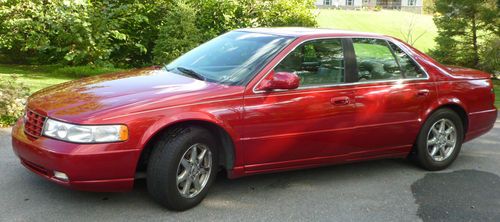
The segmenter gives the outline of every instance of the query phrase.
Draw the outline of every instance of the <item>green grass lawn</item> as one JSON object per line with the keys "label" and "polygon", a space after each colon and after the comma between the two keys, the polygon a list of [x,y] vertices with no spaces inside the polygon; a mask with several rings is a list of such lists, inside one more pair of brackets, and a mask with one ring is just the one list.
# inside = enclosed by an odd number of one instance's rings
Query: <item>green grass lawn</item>
{"label": "green grass lawn", "polygon": [[437,29],[432,19],[432,15],[424,15],[398,11],[384,10],[378,12],[372,11],[338,10],[326,9],[321,9],[317,19],[320,28],[329,28],[367,32],[371,32],[393,36],[405,40],[404,35],[408,30],[408,26],[413,22],[414,26],[413,33],[414,38],[423,33],[422,37],[415,42],[414,47],[424,52],[426,52],[435,46],[434,38],[437,36]]}
{"label": "green grass lawn", "polygon": [[22,83],[29,88],[32,93],[46,87],[56,84],[84,77],[117,71],[120,71],[120,69],[85,66],[70,67],[59,65],[45,65],[41,66],[31,65],[10,65],[0,64],[0,79],[11,75],[18,77],[18,81]]}

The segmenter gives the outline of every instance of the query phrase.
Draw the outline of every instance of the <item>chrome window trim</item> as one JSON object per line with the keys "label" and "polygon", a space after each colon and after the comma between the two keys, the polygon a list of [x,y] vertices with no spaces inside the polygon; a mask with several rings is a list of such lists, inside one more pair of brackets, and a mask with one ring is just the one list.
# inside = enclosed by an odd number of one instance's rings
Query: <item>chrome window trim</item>
{"label": "chrome window trim", "polygon": [[[299,90],[319,88],[323,88],[341,86],[346,86],[367,84],[378,83],[390,83],[402,81],[402,82],[420,80],[429,80],[430,78],[429,74],[422,65],[415,60],[409,51],[405,46],[393,41],[389,37],[367,36],[340,36],[336,37],[320,37],[303,40],[296,45],[274,65],[253,87],[251,91],[255,94],[271,92],[295,91]],[[306,42],[317,40],[332,39],[352,39],[354,38],[365,38],[378,39],[386,41],[392,43],[401,49],[404,53],[408,55],[417,66],[423,71],[426,76],[422,78],[403,78],[399,79],[383,80],[378,80],[358,82],[347,83],[327,84],[323,85],[311,86],[298,87],[297,89],[287,90],[276,90],[272,91],[256,90],[256,88],[269,74],[272,71],[291,53],[299,46]]]}

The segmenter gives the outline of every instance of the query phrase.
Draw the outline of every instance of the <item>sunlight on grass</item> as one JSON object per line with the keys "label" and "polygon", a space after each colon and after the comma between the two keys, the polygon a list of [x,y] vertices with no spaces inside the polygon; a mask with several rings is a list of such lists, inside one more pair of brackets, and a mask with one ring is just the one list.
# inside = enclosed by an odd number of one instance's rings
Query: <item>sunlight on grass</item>
{"label": "sunlight on grass", "polygon": [[13,75],[17,76],[19,81],[29,88],[32,93],[46,87],[64,82],[84,77],[119,71],[122,69],[119,69],[104,67],[81,66],[71,67],[59,65],[44,65],[40,66],[34,65],[10,65],[0,64],[0,78],[4,75]]}
{"label": "sunlight on grass", "polygon": [[373,11],[338,10],[326,9],[321,9],[317,19],[319,27],[359,31],[364,32],[370,32],[388,35],[405,40],[403,32],[404,33],[408,31],[408,27],[412,21],[414,25],[413,34],[414,37],[423,34],[421,38],[417,40],[414,46],[421,51],[426,52],[435,46],[434,38],[437,36],[437,30],[433,22],[431,15],[424,15],[398,11],[386,10],[377,12]]}

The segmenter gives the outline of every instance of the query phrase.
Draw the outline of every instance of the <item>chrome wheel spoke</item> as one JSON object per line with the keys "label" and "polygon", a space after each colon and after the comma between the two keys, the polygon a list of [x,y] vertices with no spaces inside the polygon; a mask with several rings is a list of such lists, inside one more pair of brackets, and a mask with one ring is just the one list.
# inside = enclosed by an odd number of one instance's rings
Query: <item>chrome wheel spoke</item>
{"label": "chrome wheel spoke", "polygon": [[448,136],[452,134],[453,133],[455,129],[452,127],[448,128],[445,132],[445,135]]}
{"label": "chrome wheel spoke", "polygon": [[207,151],[207,149],[203,149],[201,153],[199,154],[197,158],[198,158],[197,161],[198,159],[198,163],[202,163],[203,160]]}
{"label": "chrome wheel spoke", "polygon": [[433,145],[437,143],[437,138],[435,137],[427,141],[427,145]]}
{"label": "chrome wheel spoke", "polygon": [[453,146],[455,145],[455,141],[453,140],[447,140],[446,143],[446,145]]}
{"label": "chrome wheel spoke", "polygon": [[445,125],[446,123],[444,119],[442,119],[441,121],[440,119],[439,131],[440,133],[444,133],[445,131]]}
{"label": "chrome wheel spoke", "polygon": [[441,146],[440,149],[441,156],[444,158],[446,157],[446,147],[445,146]]}
{"label": "chrome wheel spoke", "polygon": [[201,167],[200,170],[200,174],[204,175],[208,173],[206,172],[209,172],[210,169],[207,167]]}
{"label": "chrome wheel spoke", "polygon": [[186,181],[184,186],[181,192],[181,193],[185,195],[189,195],[190,190],[192,182],[190,178],[189,177]]}
{"label": "chrome wheel spoke", "polygon": [[195,177],[194,182],[193,180],[194,187],[196,191],[200,191],[202,188],[202,186],[200,182],[201,178],[200,180],[200,176],[196,176],[198,177]]}
{"label": "chrome wheel spoke", "polygon": [[197,148],[198,150],[197,146],[193,146],[191,149],[191,154],[190,159],[191,163],[196,163],[197,159]]}
{"label": "chrome wheel spoke", "polygon": [[432,149],[431,153],[429,154],[432,156],[436,155],[437,151],[439,150],[437,146],[434,146]]}
{"label": "chrome wheel spoke", "polygon": [[184,170],[181,174],[177,176],[177,183],[178,185],[183,182],[187,180],[185,179],[188,179],[189,174],[188,170]]}
{"label": "chrome wheel spoke", "polygon": [[181,165],[187,170],[189,170],[191,168],[191,164],[186,159],[182,158],[181,161]]}
{"label": "chrome wheel spoke", "polygon": [[431,130],[435,136],[439,135],[439,130],[434,127],[433,126]]}

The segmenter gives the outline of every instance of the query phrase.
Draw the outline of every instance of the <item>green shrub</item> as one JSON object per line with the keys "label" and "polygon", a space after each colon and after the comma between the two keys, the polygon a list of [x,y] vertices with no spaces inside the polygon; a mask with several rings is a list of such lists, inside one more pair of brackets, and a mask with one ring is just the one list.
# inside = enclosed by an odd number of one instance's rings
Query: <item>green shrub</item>
{"label": "green shrub", "polygon": [[481,52],[481,68],[486,71],[490,72],[496,76],[500,76],[500,36],[495,37],[488,40],[484,43],[485,46]]}
{"label": "green shrub", "polygon": [[98,1],[82,0],[34,0],[30,1],[10,0],[0,0],[0,62],[27,64],[64,64],[73,66],[82,65],[106,65],[111,64],[121,67],[153,65],[153,61],[160,62],[169,61],[199,43],[231,30],[246,27],[277,26],[315,26],[316,22],[313,14],[314,0],[140,0],[102,0]]}
{"label": "green shrub", "polygon": [[117,68],[102,66],[95,66],[88,65],[84,66],[62,66],[64,67],[54,69],[53,72],[54,74],[58,74],[62,76],[70,77],[75,78],[80,78],[98,75],[101,74],[116,72],[122,70]]}
{"label": "green shrub", "polygon": [[4,77],[0,79],[0,127],[6,127],[14,124],[17,119],[22,116],[24,111],[26,99],[29,94],[29,89],[22,84],[16,81],[16,76],[10,76],[8,77]]}
{"label": "green shrub", "polygon": [[173,60],[189,50],[197,46],[201,42],[201,37],[197,34],[201,31],[196,26],[195,22],[196,12],[192,6],[183,1],[179,1],[174,4],[172,8],[165,16],[165,21],[159,32],[159,36],[155,43],[156,44],[153,50],[155,64],[164,64]]}
{"label": "green shrub", "polygon": [[95,14],[90,1],[73,1],[55,0],[51,1],[41,0],[26,1],[8,0],[2,0],[0,7],[0,51],[10,56],[12,60],[24,63],[48,63],[59,62],[73,65],[82,64],[87,64],[105,60],[109,57],[111,50],[109,39],[112,38],[111,33],[99,23],[101,19],[99,14]]}
{"label": "green shrub", "polygon": [[[294,26],[309,27],[317,25],[315,17],[311,11],[317,8],[314,5],[315,0],[267,0],[261,5],[262,15],[261,17],[256,17],[258,18],[258,22],[256,26],[271,26],[275,27],[290,26]],[[250,8],[252,6],[247,6]]]}

